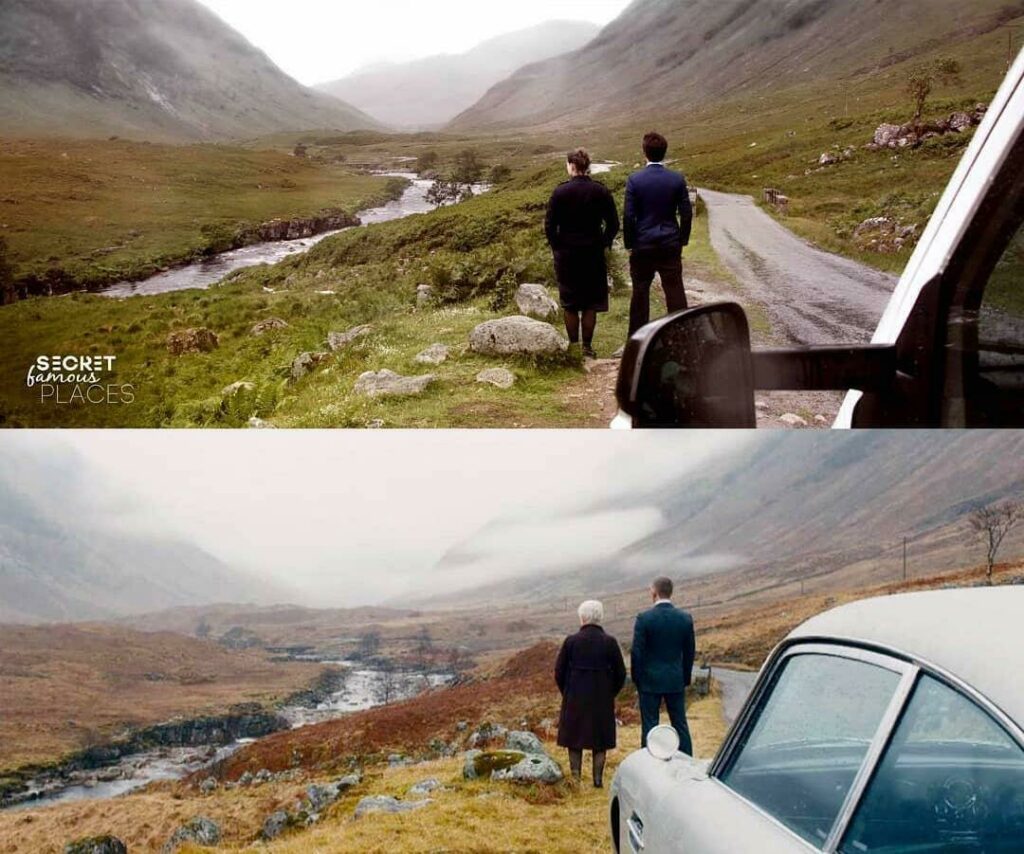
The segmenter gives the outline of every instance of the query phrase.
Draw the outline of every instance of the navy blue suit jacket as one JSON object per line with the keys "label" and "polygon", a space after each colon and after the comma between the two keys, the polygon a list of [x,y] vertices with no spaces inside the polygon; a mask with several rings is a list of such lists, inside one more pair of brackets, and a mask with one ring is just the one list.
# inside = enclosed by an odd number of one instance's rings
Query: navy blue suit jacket
{"label": "navy blue suit jacket", "polygon": [[690,614],[669,604],[660,604],[637,616],[631,654],[631,677],[639,693],[656,694],[680,694],[691,684],[695,653],[695,635],[693,619]]}
{"label": "navy blue suit jacket", "polygon": [[652,164],[631,176],[627,181],[624,220],[624,236],[626,249],[636,249],[681,248],[688,245],[691,237],[693,212],[688,187],[684,176],[658,164]]}

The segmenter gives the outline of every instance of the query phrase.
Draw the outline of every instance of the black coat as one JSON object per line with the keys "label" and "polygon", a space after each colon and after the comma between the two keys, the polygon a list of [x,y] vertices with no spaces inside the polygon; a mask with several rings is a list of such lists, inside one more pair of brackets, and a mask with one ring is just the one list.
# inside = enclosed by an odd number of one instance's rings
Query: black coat
{"label": "black coat", "polygon": [[599,626],[584,626],[578,633],[567,638],[563,644],[555,667],[555,679],[563,698],[559,724],[558,745],[573,750],[607,750],[616,747],[615,699],[624,686],[627,674],[619,643]]}
{"label": "black coat", "polygon": [[694,623],[690,614],[670,604],[659,604],[637,617],[631,654],[631,675],[639,693],[660,695],[684,693],[686,687],[691,684],[695,655],[695,640]]}
{"label": "black coat", "polygon": [[605,253],[612,245],[621,228],[618,213],[612,193],[602,184],[587,177],[576,177],[556,188],[549,203],[545,224],[545,234],[553,252],[562,306],[569,311],[608,311],[608,276]]}

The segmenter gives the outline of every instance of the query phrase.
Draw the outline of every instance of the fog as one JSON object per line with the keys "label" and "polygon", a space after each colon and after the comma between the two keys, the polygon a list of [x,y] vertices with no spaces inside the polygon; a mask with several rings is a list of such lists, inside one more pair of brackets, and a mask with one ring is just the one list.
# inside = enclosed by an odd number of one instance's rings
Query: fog
{"label": "fog", "polygon": [[73,518],[86,525],[188,539],[225,561],[288,585],[303,604],[348,606],[393,601],[396,597],[440,593],[606,557],[653,532],[662,524],[661,510],[636,498],[717,456],[744,449],[755,437],[717,433],[624,435],[607,432],[499,432],[339,433],[96,432],[11,434],[4,439],[8,455],[46,460],[46,465],[15,469],[36,472],[35,482],[16,486],[53,509],[55,520]]}
{"label": "fog", "polygon": [[610,23],[629,4],[629,0],[520,0],[514,3],[469,3],[461,0],[391,0],[383,5],[325,0],[293,0],[285,4],[268,0],[199,0],[265,52],[285,71],[308,86],[337,79],[370,64],[385,61],[403,61],[445,53],[461,53],[492,37],[556,19],[585,20],[600,24]]}

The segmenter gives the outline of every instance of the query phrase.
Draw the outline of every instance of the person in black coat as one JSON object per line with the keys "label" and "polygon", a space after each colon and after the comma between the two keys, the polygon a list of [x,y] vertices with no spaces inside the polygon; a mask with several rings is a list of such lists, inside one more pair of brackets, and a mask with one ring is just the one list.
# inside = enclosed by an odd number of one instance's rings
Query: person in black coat
{"label": "person in black coat", "polygon": [[685,689],[691,684],[696,645],[693,619],[689,613],[675,607],[672,602],[673,582],[663,577],[655,580],[650,588],[654,607],[637,616],[631,653],[631,676],[638,693],[642,724],[641,748],[646,746],[648,734],[659,724],[661,706],[664,701],[672,724],[680,738],[680,748],[685,754],[694,755],[685,706]]}
{"label": "person in black coat", "polygon": [[583,351],[587,357],[596,358],[593,343],[598,314],[609,310],[608,273],[605,252],[611,248],[620,228],[618,212],[611,192],[602,184],[590,178],[591,157],[583,148],[568,154],[567,167],[571,179],[556,188],[549,203],[545,225],[546,237],[552,250],[567,333],[572,344],[579,344],[582,330]]}
{"label": "person in black coat", "polygon": [[602,630],[603,608],[601,602],[587,601],[579,607],[580,631],[566,639],[559,654],[555,669],[555,679],[563,698],[559,724],[558,745],[569,750],[571,772],[576,781],[581,778],[583,750],[593,751],[593,780],[595,788],[602,788],[606,751],[616,746],[615,700],[625,684],[626,671],[622,653],[617,640]]}

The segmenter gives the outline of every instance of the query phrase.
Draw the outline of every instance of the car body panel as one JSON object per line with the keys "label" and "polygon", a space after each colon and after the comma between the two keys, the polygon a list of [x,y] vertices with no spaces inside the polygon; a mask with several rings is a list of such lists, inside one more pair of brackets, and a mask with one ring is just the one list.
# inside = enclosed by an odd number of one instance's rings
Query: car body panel
{"label": "car body panel", "polygon": [[[818,850],[716,779],[759,708],[759,701],[779,663],[788,655],[809,652],[873,657],[905,672],[881,731],[891,731],[921,671],[948,682],[994,717],[1024,748],[1024,679],[1006,679],[1008,651],[1024,649],[1024,587],[985,587],[904,594],[854,602],[816,616],[793,631],[770,655],[751,694],[714,761],[709,764],[681,755],[665,763],[643,749],[625,759],[614,779],[610,793],[620,812],[620,852],[684,851],[688,854],[726,854],[753,849],[766,854],[802,854]],[[845,809],[847,819],[852,813],[886,744],[884,736],[873,745]],[[643,848],[630,847],[628,821],[635,812],[643,823]]]}

